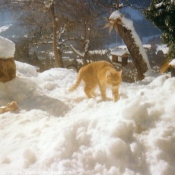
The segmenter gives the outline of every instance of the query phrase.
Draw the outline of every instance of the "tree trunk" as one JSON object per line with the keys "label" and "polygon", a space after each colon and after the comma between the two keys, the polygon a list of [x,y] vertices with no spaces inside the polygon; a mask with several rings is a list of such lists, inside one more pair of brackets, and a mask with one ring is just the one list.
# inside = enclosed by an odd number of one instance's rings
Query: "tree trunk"
{"label": "tree trunk", "polygon": [[54,54],[56,65],[56,67],[63,67],[63,62],[61,57],[59,57],[58,49],[57,48],[57,23],[55,13],[54,4],[52,4],[51,8],[50,6],[52,16],[53,26],[53,46]]}
{"label": "tree trunk", "polygon": [[[137,42],[135,36],[132,35],[134,35],[132,32],[132,28],[130,28],[131,26],[127,28],[126,23],[125,25],[126,20],[123,24],[122,17],[123,19],[123,15],[118,11],[116,11],[113,15],[112,13],[109,19],[109,23],[104,27],[109,27],[109,32],[111,32],[111,31],[114,27],[116,31],[121,37],[125,43],[132,58],[138,73],[137,79],[140,80],[144,79],[144,74],[148,69],[149,68],[150,70],[150,67],[145,61],[142,54],[144,54],[145,53],[141,53],[139,46],[138,47]],[[141,47],[142,52],[144,51]],[[117,2],[119,2],[118,0]],[[134,30],[133,32],[135,32]]]}
{"label": "tree trunk", "polygon": [[58,50],[58,56],[60,61],[60,65],[62,66],[59,66],[63,68],[64,66],[62,58],[62,52],[59,48]]}
{"label": "tree trunk", "polygon": [[124,26],[117,24],[116,23],[117,27],[117,30],[119,34],[125,43],[129,51],[134,63],[138,73],[138,80],[140,80],[144,79],[144,74],[147,70],[148,69],[147,65],[144,60],[141,54],[140,53],[139,48],[136,44],[132,34],[131,32],[132,31],[128,29]]}
{"label": "tree trunk", "polygon": [[119,1],[120,0],[116,0],[116,9],[119,10],[119,3],[120,5]]}
{"label": "tree trunk", "polygon": [[87,65],[88,63],[87,62],[87,58],[88,54],[87,51],[84,55],[83,60],[83,65]]}

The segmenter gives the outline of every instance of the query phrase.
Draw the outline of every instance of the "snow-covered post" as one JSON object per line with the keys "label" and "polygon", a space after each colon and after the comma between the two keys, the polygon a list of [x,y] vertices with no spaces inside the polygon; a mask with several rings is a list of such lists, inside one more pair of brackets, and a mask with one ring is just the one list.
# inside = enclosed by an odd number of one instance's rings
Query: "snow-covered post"
{"label": "snow-covered post", "polygon": [[121,37],[125,43],[136,67],[138,74],[137,80],[142,80],[144,77],[144,73],[150,73],[151,69],[147,56],[139,37],[135,31],[134,27],[133,26],[133,21],[126,18],[117,10],[111,14],[109,18],[109,23],[105,26],[110,28],[111,31],[114,27],[116,31]]}
{"label": "snow-covered post", "polygon": [[171,69],[171,77],[175,77],[175,59],[173,59],[169,64],[169,65]]}
{"label": "snow-covered post", "polygon": [[5,38],[1,37],[0,38],[0,82],[6,82],[11,80],[16,77],[16,67],[14,59],[15,45],[13,42]]}

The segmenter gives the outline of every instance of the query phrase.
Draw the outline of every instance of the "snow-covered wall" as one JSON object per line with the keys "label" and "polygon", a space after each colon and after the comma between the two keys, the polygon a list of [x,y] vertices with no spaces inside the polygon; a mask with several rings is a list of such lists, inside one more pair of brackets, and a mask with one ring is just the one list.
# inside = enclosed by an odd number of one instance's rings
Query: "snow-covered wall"
{"label": "snow-covered wall", "polygon": [[7,39],[0,36],[0,59],[4,59],[13,58],[14,56],[15,48],[15,44],[11,41]]}

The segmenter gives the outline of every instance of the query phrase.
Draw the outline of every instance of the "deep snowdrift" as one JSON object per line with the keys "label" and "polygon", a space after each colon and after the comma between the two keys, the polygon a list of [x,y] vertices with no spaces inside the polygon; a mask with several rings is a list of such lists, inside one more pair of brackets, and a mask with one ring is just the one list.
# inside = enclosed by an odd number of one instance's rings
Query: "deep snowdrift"
{"label": "deep snowdrift", "polygon": [[175,116],[174,112],[175,106],[175,78],[168,78],[169,75],[162,75],[158,77],[148,77],[144,80],[135,84],[122,83],[120,90],[120,100],[114,104],[110,90],[107,95],[112,99],[106,102],[102,102],[99,94],[96,99],[87,99],[83,91],[83,86],[80,86],[74,93],[67,93],[67,87],[73,83],[77,74],[73,70],[61,69],[52,69],[41,73],[37,73],[34,67],[24,63],[16,62],[17,66],[17,77],[8,83],[0,83],[0,106],[5,105],[9,102],[16,100],[19,105],[19,109],[14,112],[8,112],[0,115],[0,171],[12,172],[22,171],[27,172],[35,171],[35,174],[53,173],[77,175],[80,174],[84,175],[88,174],[111,175],[174,175],[175,169]]}

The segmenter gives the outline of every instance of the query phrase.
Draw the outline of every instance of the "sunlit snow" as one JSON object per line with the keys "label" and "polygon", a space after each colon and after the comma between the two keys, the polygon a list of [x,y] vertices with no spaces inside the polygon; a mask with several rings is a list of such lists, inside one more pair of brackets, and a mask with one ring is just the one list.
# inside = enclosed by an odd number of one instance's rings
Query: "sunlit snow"
{"label": "sunlit snow", "polygon": [[[12,170],[17,171],[21,170],[26,171],[40,170],[62,172],[68,171],[72,175],[83,174],[128,175],[134,174],[135,175],[158,175],[174,175],[175,169],[175,122],[174,118],[175,100],[175,78],[171,78],[168,74],[162,75],[158,77],[147,77],[143,81],[132,84],[125,83],[123,82],[120,88],[120,100],[115,103],[111,100],[106,101],[102,101],[98,91],[98,96],[94,99],[87,99],[83,91],[82,84],[74,93],[68,93],[67,88],[76,78],[77,73],[72,70],[55,68],[38,74],[33,66],[20,62],[16,62],[17,68],[17,77],[11,81],[6,83],[0,83],[0,107],[5,104],[14,100],[18,102],[19,108],[17,111],[0,114],[0,138],[1,142],[0,147],[1,152],[0,157],[0,170],[7,171]],[[112,97],[109,90],[107,95]]]}
{"label": "sunlit snow", "polygon": [[[56,68],[51,69],[42,73],[38,73],[34,66],[16,61],[17,73],[17,77],[6,83],[0,83],[0,106],[3,106],[13,101],[17,101],[19,107],[16,111],[0,114],[0,174],[4,173],[9,174],[55,174],[86,175],[174,175],[175,169],[175,115],[174,111],[175,107],[175,78],[171,78],[169,74],[159,75],[158,77],[152,76],[147,77],[142,81],[134,83],[128,83],[122,82],[120,89],[120,98],[118,102],[113,102],[110,90],[107,91],[107,95],[111,98],[107,101],[101,101],[99,90],[97,90],[97,97],[93,99],[87,99],[83,91],[83,83],[78,89],[72,93],[67,93],[67,88],[75,81],[77,74],[75,71],[66,69]],[[5,55],[14,51],[14,46],[5,50]]]}
{"label": "sunlit snow", "polygon": [[15,44],[11,41],[6,38],[0,36],[0,59],[2,59],[13,58],[14,56],[15,48]]}

